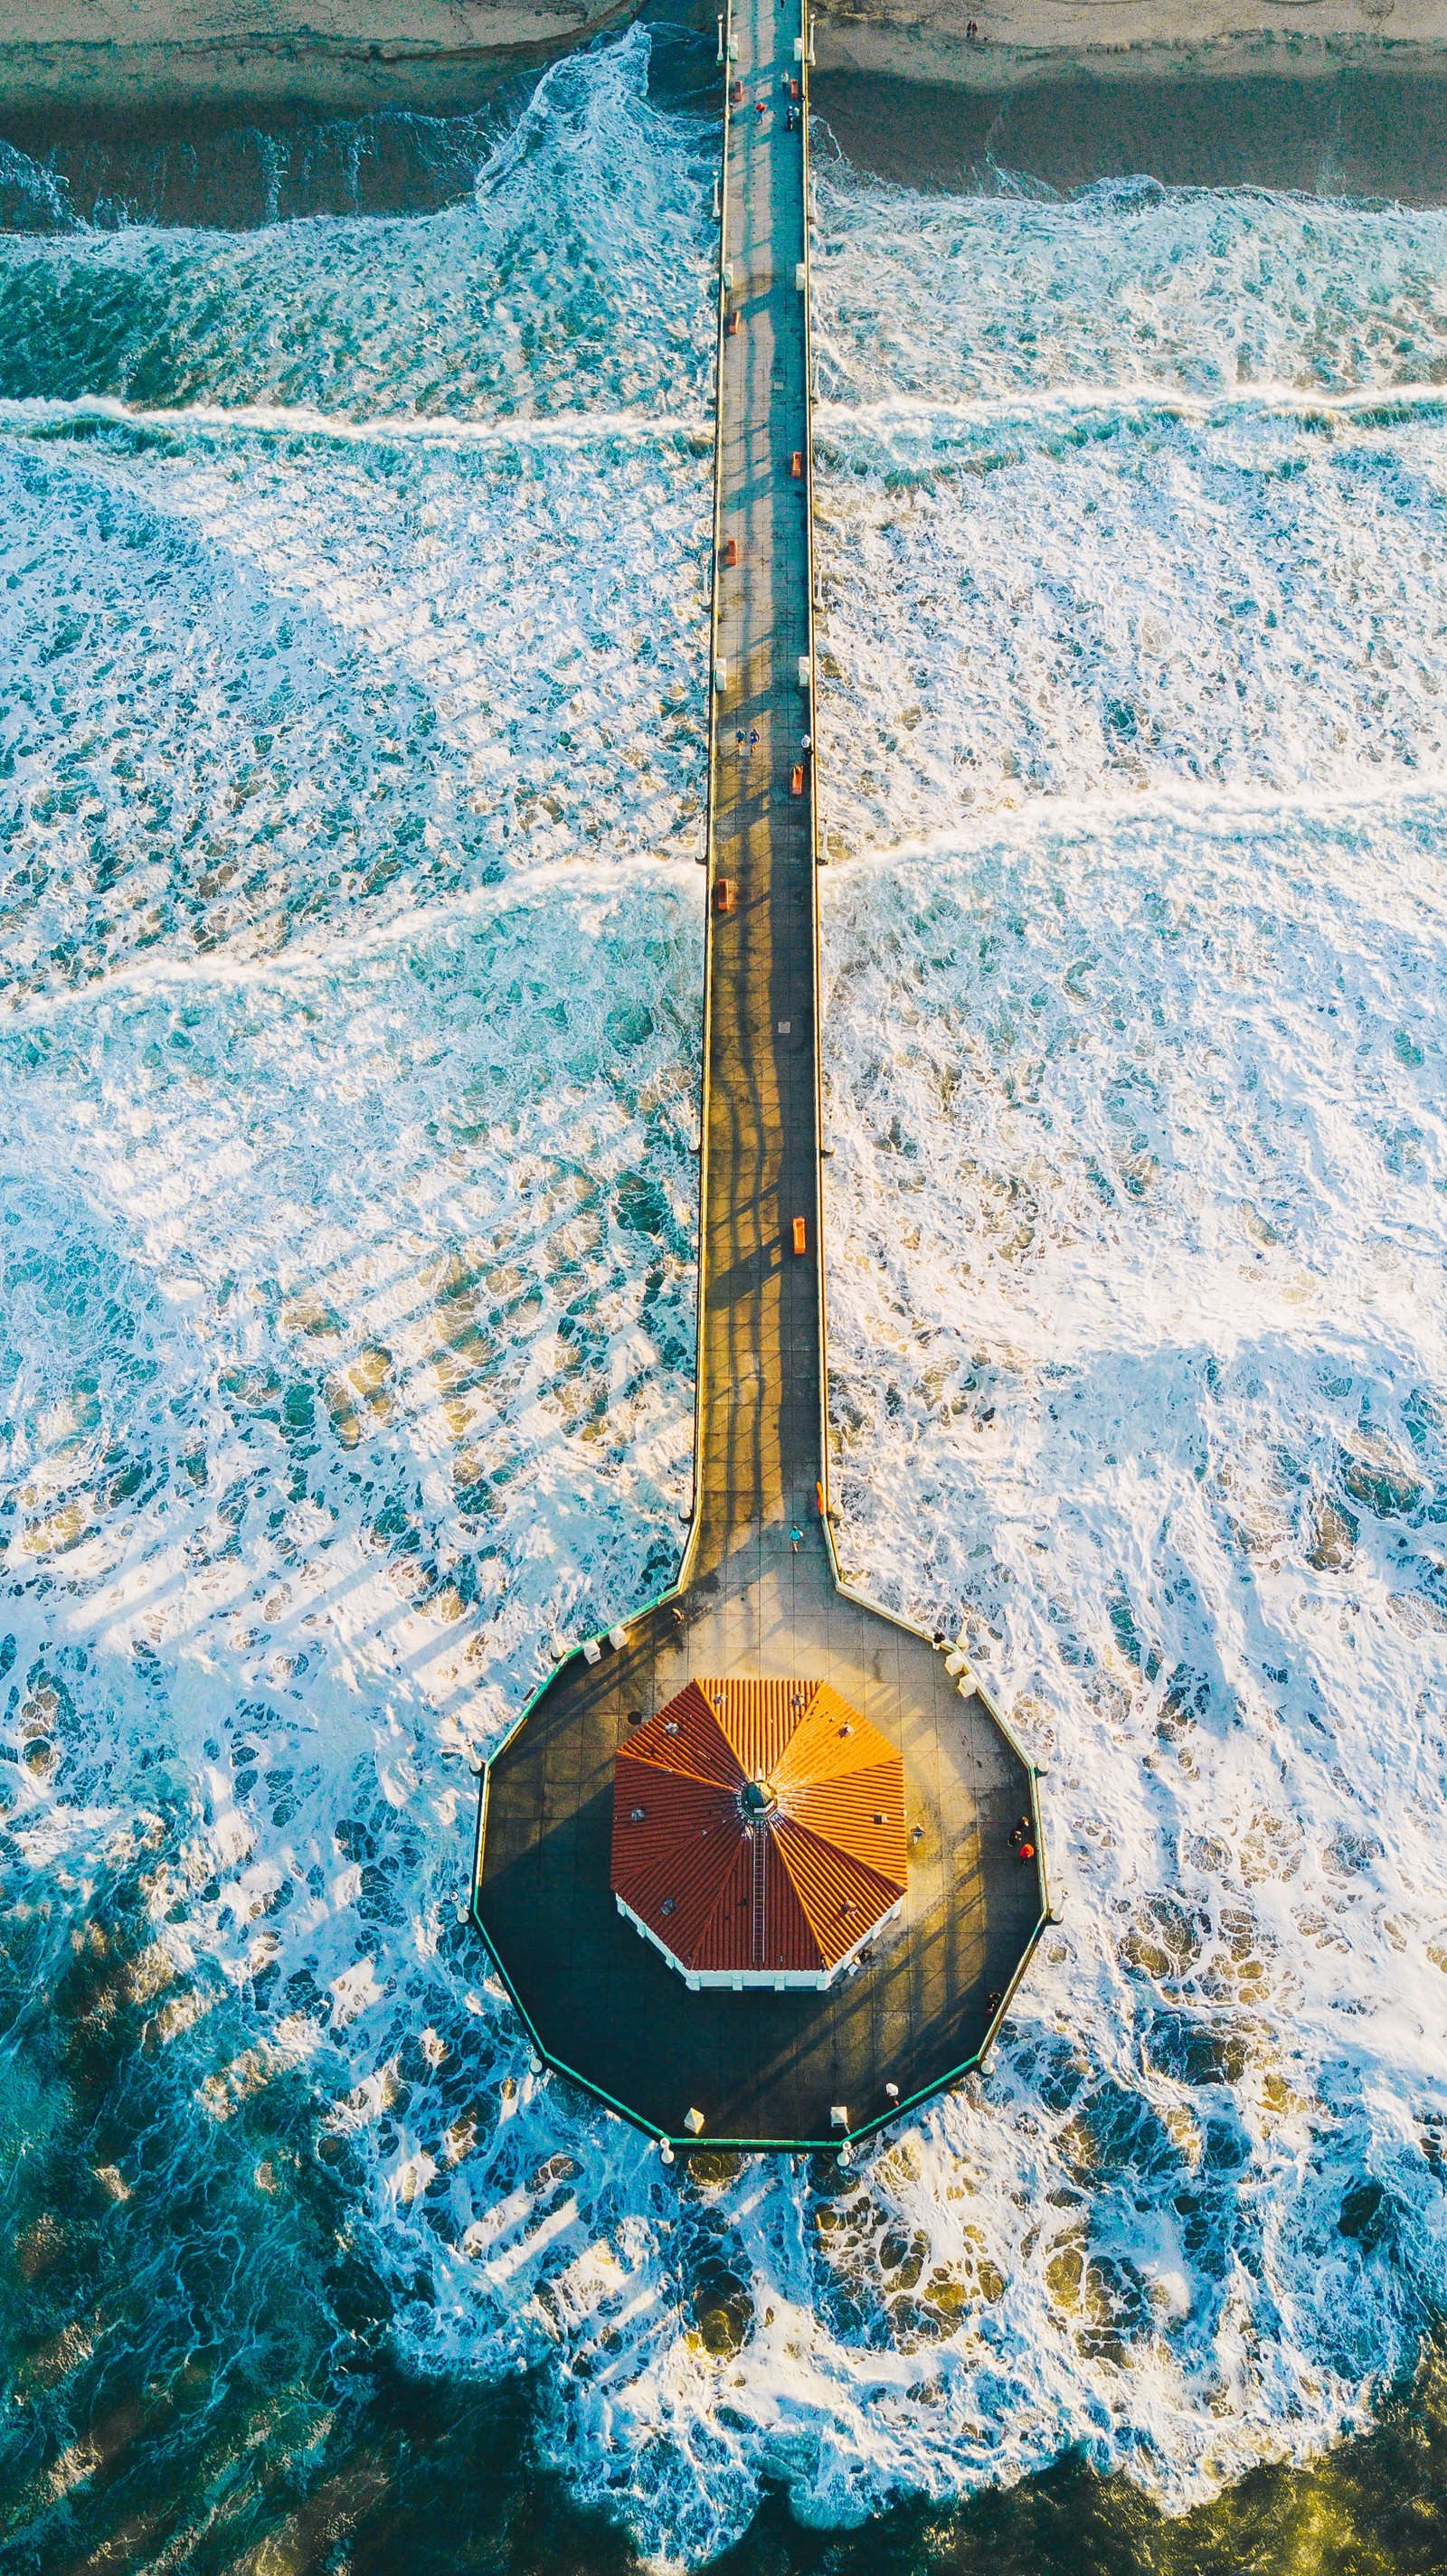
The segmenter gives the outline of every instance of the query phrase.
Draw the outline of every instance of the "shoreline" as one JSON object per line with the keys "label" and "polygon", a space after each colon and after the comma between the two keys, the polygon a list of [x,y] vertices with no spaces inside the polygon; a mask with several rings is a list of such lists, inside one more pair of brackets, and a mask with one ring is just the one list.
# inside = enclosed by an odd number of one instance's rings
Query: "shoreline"
{"label": "shoreline", "polygon": [[984,0],[896,0],[896,6],[830,7],[815,22],[818,69],[867,73],[991,93],[1074,79],[1083,82],[1273,79],[1303,81],[1343,74],[1447,78],[1447,0],[1198,0]]}
{"label": "shoreline", "polygon": [[[344,0],[206,0],[187,12],[179,39],[177,13],[161,0],[0,0],[0,115],[90,113],[110,118],[150,110],[307,109],[347,113],[407,108],[446,114],[476,104],[479,83],[566,50],[637,14],[638,0],[375,0],[360,28]],[[816,21],[817,69],[995,94],[1075,81],[1314,80],[1345,74],[1447,79],[1447,0],[1137,0],[875,0],[874,7],[822,6]]]}
{"label": "shoreline", "polygon": [[637,14],[636,0],[379,0],[360,25],[344,0],[219,0],[187,12],[185,38],[176,38],[177,13],[157,0],[48,0],[26,12],[16,0],[0,0],[0,118],[89,112],[110,119],[153,110],[297,109],[352,114],[399,108],[446,114],[476,106],[480,85],[574,47]]}

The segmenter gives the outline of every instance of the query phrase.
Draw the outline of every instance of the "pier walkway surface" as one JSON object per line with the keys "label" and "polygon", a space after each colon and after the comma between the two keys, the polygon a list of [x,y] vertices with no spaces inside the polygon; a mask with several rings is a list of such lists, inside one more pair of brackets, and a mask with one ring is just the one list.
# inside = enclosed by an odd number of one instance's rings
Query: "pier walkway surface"
{"label": "pier walkway surface", "polygon": [[[474,1913],[544,2058],[674,2145],[831,2146],[880,2125],[976,2064],[1047,1915],[1043,1862],[1021,1864],[1010,1828],[1024,1814],[1041,1849],[1035,1778],[990,1706],[927,1637],[840,1588],[829,1526],[822,1218],[813,688],[806,36],[782,0],[736,0],[727,35],[720,296],[708,941],[704,1041],[696,1483],[691,1530],[677,1588],[604,1641],[562,1663],[487,1767],[479,1820]],[[824,1992],[695,1991],[618,1912],[610,1886],[613,1760],[620,1744],[689,1680],[747,1675],[827,1681],[901,1749],[912,1838],[904,1911],[852,1973]]]}

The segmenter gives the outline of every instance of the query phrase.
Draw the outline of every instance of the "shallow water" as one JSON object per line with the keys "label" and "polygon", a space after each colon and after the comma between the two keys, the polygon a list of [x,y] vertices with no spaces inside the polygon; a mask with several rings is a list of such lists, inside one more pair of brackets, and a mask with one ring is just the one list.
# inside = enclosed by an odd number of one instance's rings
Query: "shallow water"
{"label": "shallow water", "polygon": [[475,189],[414,215],[13,234],[0,244],[4,859],[5,1907],[9,2535],[33,2567],[701,2563],[782,2495],[818,2541],[769,2508],[733,2563],[1149,2568],[1440,2564],[1442,1805],[1447,1758],[1441,665],[1447,221],[1436,214],[1132,184],[1074,198],[913,199],[837,166],[820,174],[818,259],[832,1326],[844,1548],[884,1598],[958,1618],[1040,1758],[1067,1908],[990,2073],[848,2174],[715,2159],[678,2186],[631,2133],[534,2075],[463,1909],[475,1793],[469,1770],[559,1645],[653,1590],[674,1561],[690,1465],[709,395],[709,126],[651,95],[639,30],[545,74],[519,122],[476,141]]}

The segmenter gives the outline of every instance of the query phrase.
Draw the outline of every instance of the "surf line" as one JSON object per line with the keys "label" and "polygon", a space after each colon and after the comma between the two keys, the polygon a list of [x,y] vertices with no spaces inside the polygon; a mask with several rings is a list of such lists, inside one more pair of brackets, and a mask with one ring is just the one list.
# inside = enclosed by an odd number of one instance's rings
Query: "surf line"
{"label": "surf line", "polygon": [[368,447],[584,449],[610,440],[638,445],[700,442],[707,437],[707,423],[695,416],[624,411],[533,413],[471,420],[443,414],[385,415],[349,420],[308,407],[197,404],[163,408],[131,406],[116,397],[96,394],[70,398],[34,397],[0,399],[0,433],[41,440],[108,427],[220,438],[231,437]]}
{"label": "surf line", "polygon": [[842,2153],[982,2065],[1051,1910],[1036,1771],[971,1668],[963,1639],[879,1610],[840,1568],[830,1501],[820,1041],[808,76],[813,26],[767,0],[734,0],[717,25],[723,85],[708,741],[707,926],[700,1103],[701,1175],[694,1489],[679,1573],[663,1592],[567,1650],[481,1772],[472,1909],[531,2042],[534,2075],[555,2068],[653,2136],[666,2162],[693,2147]]}

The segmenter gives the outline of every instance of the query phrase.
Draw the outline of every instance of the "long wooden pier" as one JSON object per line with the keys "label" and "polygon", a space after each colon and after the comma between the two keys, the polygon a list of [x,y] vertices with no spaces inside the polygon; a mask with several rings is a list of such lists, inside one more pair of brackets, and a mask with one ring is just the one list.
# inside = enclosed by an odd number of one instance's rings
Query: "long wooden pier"
{"label": "long wooden pier", "polygon": [[[822,1230],[808,257],[807,26],[784,0],[737,0],[719,32],[724,83],[712,641],[709,908],[704,1026],[696,1477],[692,1521],[677,1586],[562,1663],[486,1768],[479,1816],[473,1911],[542,2057],[673,2146],[837,2147],[883,2124],[978,2064],[1048,1913],[1036,1780],[995,1710],[941,1645],[840,1585],[828,1510],[827,1367]],[[905,1911],[853,1973],[824,1993],[696,1992],[618,1913],[609,1884],[613,1759],[621,1742],[689,1680],[746,1675],[827,1681],[901,1748],[912,1837]],[[1023,1864],[1011,1828],[1025,1817],[1035,1857]]]}

